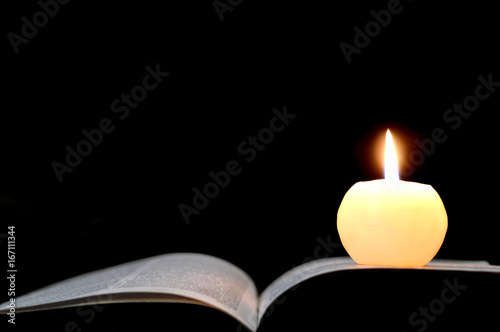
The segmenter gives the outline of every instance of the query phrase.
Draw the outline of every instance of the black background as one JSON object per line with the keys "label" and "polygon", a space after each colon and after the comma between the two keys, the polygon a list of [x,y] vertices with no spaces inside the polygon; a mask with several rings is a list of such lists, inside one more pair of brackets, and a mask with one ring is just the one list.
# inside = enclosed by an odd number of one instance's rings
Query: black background
{"label": "black background", "polygon": [[[320,238],[340,243],[336,228],[336,212],[345,192],[356,182],[384,176],[380,158],[384,132],[389,127],[396,138],[401,160],[408,160],[417,140],[429,139],[434,128],[442,128],[448,136],[405,180],[431,184],[439,193],[448,212],[449,230],[437,258],[486,260],[500,265],[497,217],[499,88],[454,130],[443,118],[445,111],[474,93],[480,75],[500,82],[498,39],[499,22],[492,4],[420,1],[401,1],[402,9],[348,64],[339,46],[342,41],[352,45],[356,26],[362,28],[373,19],[369,11],[386,9],[388,1],[338,1],[331,5],[321,2],[243,1],[219,18],[212,1],[152,3],[134,2],[109,5],[73,1],[60,7],[58,13],[15,53],[6,35],[10,32],[20,34],[23,15],[30,19],[40,8],[35,0],[3,10],[4,34],[3,100],[0,122],[0,176],[1,232],[6,233],[8,225],[16,225],[17,290],[19,295],[71,276],[144,257],[171,252],[200,252],[223,258],[242,268],[253,278],[260,292],[279,275],[312,256]],[[220,172],[230,160],[237,160],[243,170],[187,225],[177,207],[182,203],[192,205],[193,187],[201,190],[210,179],[209,172]],[[103,117],[112,119],[115,129],[59,183],[51,163],[65,161],[67,144],[74,148],[84,137],[81,131],[95,129]],[[110,108],[111,102],[141,83],[148,65],[171,74],[122,120]],[[274,109],[284,109],[297,116],[250,163],[238,151],[238,145],[268,126]],[[98,329],[114,308],[101,321],[86,325],[84,330]],[[49,316],[63,329],[65,318]],[[332,256],[347,255],[340,246]],[[426,281],[442,283],[440,277]],[[9,298],[3,290],[1,301]]]}

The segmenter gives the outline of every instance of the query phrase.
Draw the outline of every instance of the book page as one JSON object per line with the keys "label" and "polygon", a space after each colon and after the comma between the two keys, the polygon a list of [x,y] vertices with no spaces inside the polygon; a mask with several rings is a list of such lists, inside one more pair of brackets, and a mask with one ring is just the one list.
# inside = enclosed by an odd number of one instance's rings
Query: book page
{"label": "book page", "polygon": [[[252,330],[257,328],[257,311],[258,297],[255,285],[248,275],[233,264],[218,258],[202,254],[186,253],[176,253],[157,256],[119,265],[68,279],[22,296],[16,297],[16,312],[100,303],[115,302],[187,302],[206,305],[223,311],[230,315]],[[6,313],[7,302],[0,305],[0,313]]]}
{"label": "book page", "polygon": [[500,266],[494,266],[485,261],[470,261],[448,260],[434,259],[424,267],[410,268],[401,268],[385,266],[378,266],[360,265],[356,263],[349,257],[334,257],[315,260],[296,267],[279,277],[266,288],[261,294],[258,315],[258,322],[260,322],[268,307],[281,295],[298,284],[306,280],[322,274],[330,273],[339,271],[350,270],[375,269],[410,269],[427,270],[450,271],[480,272],[493,273],[500,273]]}

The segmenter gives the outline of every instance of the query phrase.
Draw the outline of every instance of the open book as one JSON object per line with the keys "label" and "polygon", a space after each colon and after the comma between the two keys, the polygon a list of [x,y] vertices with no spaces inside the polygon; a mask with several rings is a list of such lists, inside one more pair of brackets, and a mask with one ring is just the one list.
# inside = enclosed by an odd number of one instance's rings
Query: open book
{"label": "open book", "polygon": [[[134,302],[178,302],[198,304],[216,308],[228,314],[252,331],[256,331],[267,308],[286,291],[306,280],[319,275],[346,270],[371,269],[401,269],[392,267],[358,265],[350,257],[325,258],[303,264],[285,273],[273,282],[259,295],[251,278],[243,271],[231,263],[215,257],[197,253],[176,253],[156,256],[127,263],[74,277],[15,298],[15,312],[31,311],[103,303]],[[429,270],[500,273],[500,266],[494,266],[485,261],[460,261],[435,259],[424,267],[411,269]],[[0,305],[0,314],[9,313],[8,301]]]}

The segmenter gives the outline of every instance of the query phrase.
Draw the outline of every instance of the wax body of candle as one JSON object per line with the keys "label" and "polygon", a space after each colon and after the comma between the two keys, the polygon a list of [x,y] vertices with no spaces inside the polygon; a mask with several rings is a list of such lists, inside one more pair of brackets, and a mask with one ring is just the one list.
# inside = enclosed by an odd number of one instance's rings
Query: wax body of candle
{"label": "wax body of candle", "polygon": [[425,265],[435,256],[442,244],[447,230],[447,214],[441,199],[432,186],[408,181],[382,179],[357,183],[351,187],[344,197],[339,208],[337,218],[337,226],[342,243],[347,252],[358,264],[395,266],[402,267],[415,267]]}

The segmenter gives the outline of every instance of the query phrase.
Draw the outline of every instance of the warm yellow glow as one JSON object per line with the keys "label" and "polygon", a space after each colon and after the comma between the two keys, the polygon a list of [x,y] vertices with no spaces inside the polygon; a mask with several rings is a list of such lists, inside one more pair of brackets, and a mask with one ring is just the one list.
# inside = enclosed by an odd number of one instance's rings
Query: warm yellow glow
{"label": "warm yellow glow", "polygon": [[392,180],[399,180],[398,162],[397,155],[393,139],[389,128],[386,133],[386,141],[384,157],[385,169],[385,179]]}
{"label": "warm yellow glow", "polygon": [[339,208],[337,216],[337,226],[341,241],[348,254],[359,264],[404,267],[416,267],[425,265],[436,255],[444,240],[448,226],[446,210],[439,195],[432,186],[413,182],[399,180],[396,153],[390,132],[388,130],[386,136],[387,141],[385,155],[385,179],[362,182],[358,182],[351,187],[344,197]]}

